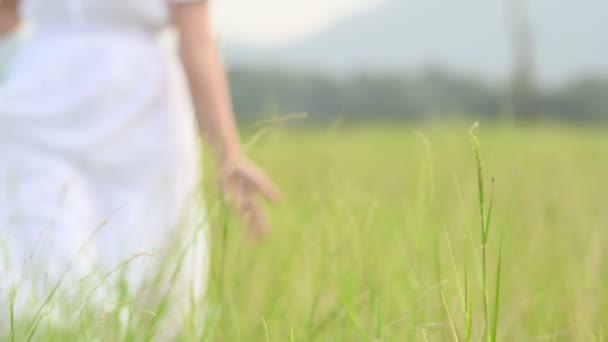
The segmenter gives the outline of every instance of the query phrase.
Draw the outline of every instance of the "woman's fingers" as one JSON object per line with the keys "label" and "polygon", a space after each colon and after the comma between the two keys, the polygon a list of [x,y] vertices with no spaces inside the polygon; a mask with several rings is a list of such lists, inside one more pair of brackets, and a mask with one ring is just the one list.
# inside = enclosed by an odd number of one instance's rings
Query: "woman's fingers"
{"label": "woman's fingers", "polygon": [[224,201],[235,210],[240,210],[242,198],[243,194],[241,188],[242,188],[241,181],[232,177],[224,179],[223,189],[223,193]]}
{"label": "woman's fingers", "polygon": [[246,225],[251,238],[259,239],[265,237],[270,231],[271,227],[269,219],[261,203],[257,199],[253,199],[250,204],[245,214]]}
{"label": "woman's fingers", "polygon": [[263,197],[269,201],[274,202],[280,201],[282,196],[280,191],[277,185],[262,171],[256,167],[253,167],[249,169],[248,175],[251,181],[256,189]]}
{"label": "woman's fingers", "polygon": [[270,223],[263,206],[259,198],[254,195],[256,194],[252,191],[242,197],[242,201],[240,204],[239,211],[242,221],[247,229],[248,235],[251,238],[259,239],[267,235],[270,230]]}
{"label": "woman's fingers", "polygon": [[246,162],[242,163],[229,165],[223,169],[224,197],[226,201],[239,215],[247,231],[249,238],[258,239],[263,237],[269,233],[271,226],[269,218],[261,201],[261,197],[273,202],[275,202],[281,199],[281,194],[278,188],[264,172],[253,164]]}
{"label": "woman's fingers", "polygon": [[232,209],[238,213],[242,222],[251,236],[258,238],[264,236],[270,229],[270,223],[267,217],[263,206],[258,196],[257,186],[250,182],[235,179],[225,187],[225,199]]}

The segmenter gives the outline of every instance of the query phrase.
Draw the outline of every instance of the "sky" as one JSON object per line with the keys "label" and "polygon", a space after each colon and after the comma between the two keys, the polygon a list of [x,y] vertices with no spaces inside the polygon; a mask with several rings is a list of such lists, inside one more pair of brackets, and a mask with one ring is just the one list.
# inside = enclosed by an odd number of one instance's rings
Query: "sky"
{"label": "sky", "polygon": [[266,44],[279,43],[301,38],[319,31],[331,24],[336,20],[344,16],[350,15],[358,11],[367,10],[383,2],[383,0],[217,0],[212,3],[215,28],[221,36],[227,39],[249,43]]}

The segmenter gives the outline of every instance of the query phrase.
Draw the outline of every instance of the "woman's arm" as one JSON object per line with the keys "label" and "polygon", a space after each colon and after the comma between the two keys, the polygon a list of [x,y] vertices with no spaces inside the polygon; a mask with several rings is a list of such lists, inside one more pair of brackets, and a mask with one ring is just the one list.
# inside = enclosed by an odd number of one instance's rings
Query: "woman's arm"
{"label": "woman's arm", "polygon": [[195,107],[202,130],[216,155],[223,161],[231,159],[240,154],[239,140],[228,91],[227,83],[223,67],[218,57],[209,18],[209,8],[208,1],[195,1],[190,3],[175,5],[173,12],[174,21],[180,36],[180,53],[188,79]]}
{"label": "woman's arm", "polygon": [[8,35],[16,29],[19,24],[19,20],[18,11],[19,0],[0,0],[0,37]]}
{"label": "woman's arm", "polygon": [[275,201],[279,196],[279,192],[273,183],[260,169],[243,157],[240,146],[239,136],[233,113],[225,72],[219,59],[213,32],[211,28],[208,1],[203,0],[174,5],[172,11],[174,23],[180,36],[180,52],[201,131],[212,149],[220,166],[224,189],[224,194],[229,203],[239,212],[246,225],[257,235],[263,234],[270,228],[259,199],[260,195]]}

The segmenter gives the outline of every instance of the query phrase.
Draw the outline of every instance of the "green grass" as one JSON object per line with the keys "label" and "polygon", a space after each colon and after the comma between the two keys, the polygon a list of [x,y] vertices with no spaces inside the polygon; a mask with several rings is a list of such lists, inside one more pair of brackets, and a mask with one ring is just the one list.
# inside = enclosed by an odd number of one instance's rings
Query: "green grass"
{"label": "green grass", "polygon": [[[250,246],[243,241],[239,227],[223,215],[211,182],[206,188],[212,218],[212,265],[204,340],[219,341],[603,341],[608,323],[608,263],[604,247],[608,244],[606,195],[608,191],[608,132],[554,127],[522,129],[508,126],[471,129],[466,126],[450,126],[307,129],[295,130],[271,129],[252,146],[251,156],[268,170],[285,191],[285,203],[271,209],[275,225],[273,234],[262,245]],[[37,340],[103,340],[116,341],[115,318],[101,322],[93,309],[72,331],[60,331],[40,320]],[[135,326],[129,340],[141,341],[147,326]],[[196,339],[186,331],[184,340]]]}

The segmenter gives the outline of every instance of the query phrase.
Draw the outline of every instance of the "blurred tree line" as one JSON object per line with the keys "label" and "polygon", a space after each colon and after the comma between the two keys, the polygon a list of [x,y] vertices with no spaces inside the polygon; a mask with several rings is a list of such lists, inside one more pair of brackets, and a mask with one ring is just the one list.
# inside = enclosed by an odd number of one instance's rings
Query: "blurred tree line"
{"label": "blurred tree line", "polygon": [[[400,120],[419,121],[439,119],[480,118],[486,119],[517,118],[514,88],[508,85],[501,86],[468,76],[455,74],[436,68],[418,74],[378,73],[362,73],[354,76],[342,77],[320,72],[290,71],[275,69],[259,69],[233,67],[229,74],[237,113],[243,121],[250,122],[271,116],[305,112],[310,114],[307,123],[325,123],[339,119],[352,122],[363,121],[389,121]],[[536,98],[544,120],[558,120],[572,122],[608,122],[608,79],[580,78],[555,89],[538,93]]]}

